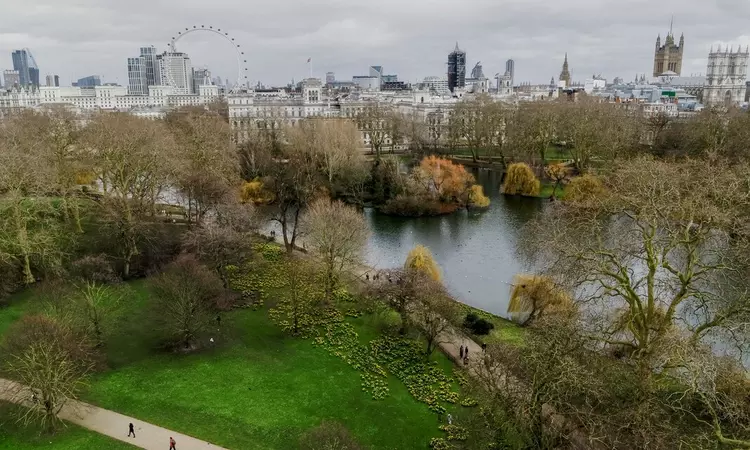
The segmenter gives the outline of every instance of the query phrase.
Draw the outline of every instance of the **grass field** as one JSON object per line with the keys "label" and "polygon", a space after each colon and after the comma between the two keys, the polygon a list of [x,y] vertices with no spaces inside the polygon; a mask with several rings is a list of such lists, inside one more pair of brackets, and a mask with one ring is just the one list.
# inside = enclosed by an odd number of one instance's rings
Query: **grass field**
{"label": "grass field", "polygon": [[475,313],[480,317],[493,323],[494,327],[488,336],[476,336],[474,337],[479,343],[484,342],[490,344],[496,342],[502,342],[522,346],[524,341],[527,330],[515,323],[509,320],[478,309],[467,305],[462,305],[466,313],[471,312]]}
{"label": "grass field", "polygon": [[[543,198],[547,198],[551,197],[554,189],[554,184],[547,182],[543,182],[541,186],[540,191],[537,197]],[[554,196],[558,199],[564,198],[565,192],[565,185],[561,185],[563,186],[559,186]]]}
{"label": "grass field", "polygon": [[14,411],[21,407],[4,402],[0,402],[0,450],[32,450],[43,449],[66,450],[100,449],[127,450],[136,449],[136,447],[84,429],[72,424],[68,424],[53,435],[41,432],[36,427],[24,427],[16,422],[14,418]]}
{"label": "grass field", "polygon": [[[223,314],[222,331],[217,330],[215,347],[194,354],[182,355],[160,353],[153,349],[153,332],[145,315],[151,295],[147,279],[118,286],[123,299],[110,329],[106,348],[109,370],[95,376],[82,400],[229,448],[248,449],[294,449],[301,434],[327,418],[343,423],[361,443],[379,449],[426,448],[430,438],[442,436],[437,417],[426,405],[415,400],[402,382],[391,375],[387,380],[389,396],[381,400],[373,400],[371,395],[363,390],[359,372],[338,357],[308,340],[286,336],[268,319],[266,307],[256,311],[246,309]],[[15,297],[9,307],[0,310],[0,335],[23,314],[43,308],[31,289]],[[363,342],[379,336],[368,317],[347,320],[354,326]],[[60,439],[95,439],[81,429],[63,434]],[[441,354],[435,353],[432,358],[450,375],[451,363]],[[14,428],[7,432],[9,439],[23,440],[26,432]],[[96,446],[65,447],[62,443],[52,448],[92,448]],[[457,420],[461,416],[460,407],[452,412]]]}

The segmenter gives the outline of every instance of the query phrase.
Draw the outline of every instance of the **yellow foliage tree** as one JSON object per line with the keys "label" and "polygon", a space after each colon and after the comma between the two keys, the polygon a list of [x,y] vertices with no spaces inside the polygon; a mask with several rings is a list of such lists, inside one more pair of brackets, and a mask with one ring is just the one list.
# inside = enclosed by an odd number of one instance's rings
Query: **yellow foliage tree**
{"label": "yellow foliage tree", "polygon": [[570,175],[570,170],[565,163],[557,163],[548,165],[545,169],[545,174],[554,184],[553,193],[552,191],[551,197],[554,198],[557,192],[558,188],[562,186],[568,179]]}
{"label": "yellow foliage tree", "polygon": [[271,203],[274,199],[273,194],[264,188],[264,183],[259,179],[257,178],[249,182],[246,182],[241,186],[240,197],[243,203],[247,203],[250,202],[254,204],[266,204]]}
{"label": "yellow foliage tree", "polygon": [[412,249],[407,256],[404,268],[407,270],[413,269],[424,273],[432,279],[436,281],[441,281],[441,274],[440,269],[428,248],[422,245],[418,245]]}
{"label": "yellow foliage tree", "polygon": [[96,174],[94,172],[86,171],[82,171],[75,174],[75,185],[91,185],[95,182],[96,178]]}
{"label": "yellow foliage tree", "polygon": [[509,195],[538,196],[540,189],[540,182],[536,177],[530,167],[524,163],[515,163],[508,166],[507,172],[504,183],[502,187],[502,193]]}
{"label": "yellow foliage tree", "polygon": [[479,208],[487,208],[490,204],[490,199],[485,195],[483,191],[483,186],[474,184],[476,185],[471,185],[471,189],[469,193],[469,205]]}
{"label": "yellow foliage tree", "polygon": [[603,196],[606,192],[605,188],[600,178],[594,175],[586,174],[572,179],[568,185],[566,190],[565,197],[566,201],[581,203],[589,202]]}
{"label": "yellow foliage tree", "polygon": [[549,310],[561,310],[573,307],[573,301],[570,295],[557,286],[551,278],[544,276],[519,274],[514,277],[509,304],[507,311],[514,320],[528,324]]}

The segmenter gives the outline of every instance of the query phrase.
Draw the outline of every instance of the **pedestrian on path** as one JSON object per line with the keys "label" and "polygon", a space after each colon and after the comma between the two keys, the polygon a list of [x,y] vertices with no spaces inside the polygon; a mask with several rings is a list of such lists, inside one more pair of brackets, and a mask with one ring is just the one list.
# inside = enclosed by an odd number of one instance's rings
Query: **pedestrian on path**
{"label": "pedestrian on path", "polygon": [[464,357],[463,362],[464,360],[464,365],[467,366],[469,361],[469,358],[467,353]]}
{"label": "pedestrian on path", "polygon": [[134,431],[134,427],[133,423],[129,423],[129,430],[128,437],[130,437],[132,433],[132,437],[135,438],[136,436]]}
{"label": "pedestrian on path", "polygon": [[464,353],[464,348],[462,344],[460,347],[460,358],[463,359]]}
{"label": "pedestrian on path", "polygon": [[482,350],[485,354],[486,353],[487,345],[486,343],[482,343]]}
{"label": "pedestrian on path", "polygon": [[464,355],[467,359],[469,355],[469,349],[468,344],[465,348],[464,353]]}
{"label": "pedestrian on path", "polygon": [[176,442],[171,436],[169,441],[170,443],[170,445],[169,450],[176,450]]}

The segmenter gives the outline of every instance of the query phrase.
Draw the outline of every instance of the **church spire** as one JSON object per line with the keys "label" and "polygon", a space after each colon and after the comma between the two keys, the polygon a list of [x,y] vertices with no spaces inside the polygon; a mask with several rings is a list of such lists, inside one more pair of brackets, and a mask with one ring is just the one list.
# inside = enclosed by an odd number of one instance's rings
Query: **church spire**
{"label": "church spire", "polygon": [[670,26],[669,35],[672,36],[673,34],[673,23],[674,15],[672,15],[670,22]]}

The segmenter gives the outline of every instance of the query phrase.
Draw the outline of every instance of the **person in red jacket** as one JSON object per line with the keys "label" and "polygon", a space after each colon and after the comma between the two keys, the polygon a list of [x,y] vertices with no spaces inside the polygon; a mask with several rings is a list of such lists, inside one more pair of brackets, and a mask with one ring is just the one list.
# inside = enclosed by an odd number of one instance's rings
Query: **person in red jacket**
{"label": "person in red jacket", "polygon": [[170,445],[169,450],[176,450],[176,442],[171,436],[169,440]]}

